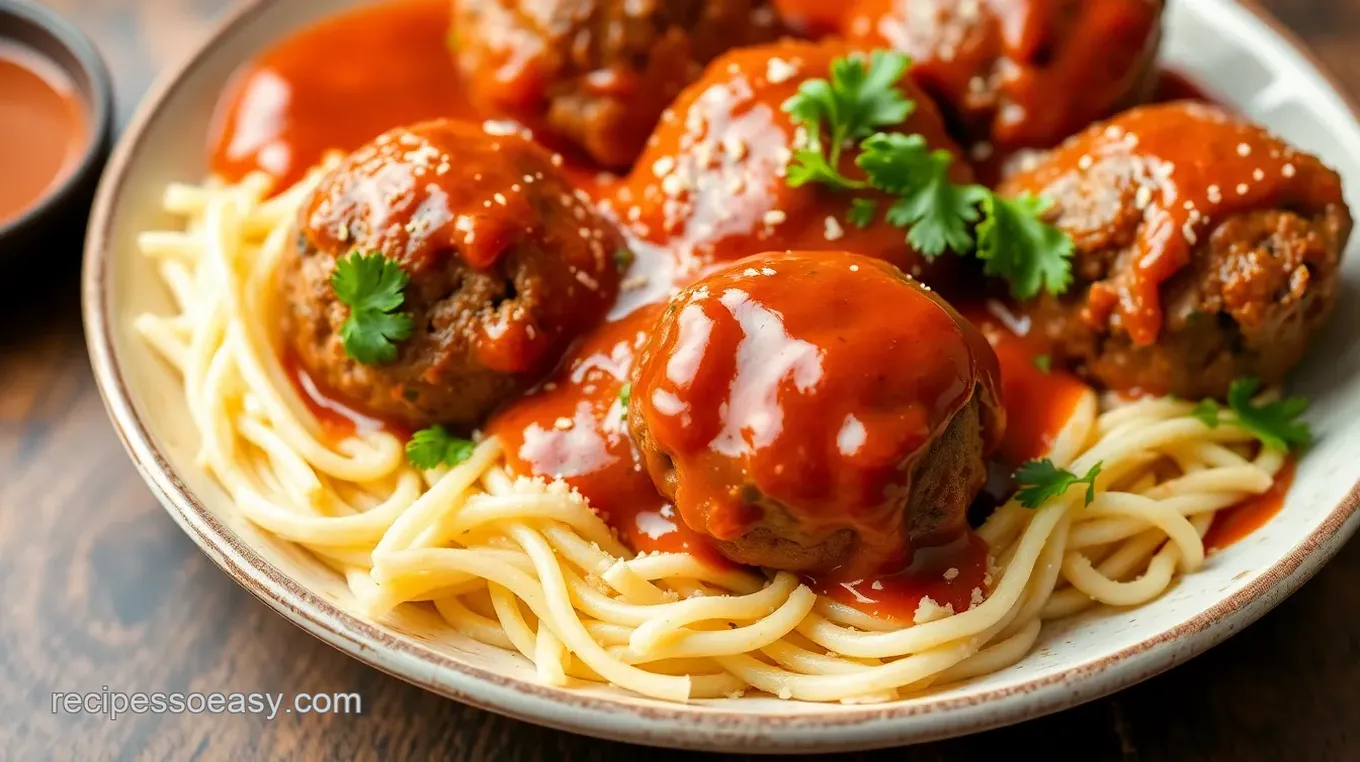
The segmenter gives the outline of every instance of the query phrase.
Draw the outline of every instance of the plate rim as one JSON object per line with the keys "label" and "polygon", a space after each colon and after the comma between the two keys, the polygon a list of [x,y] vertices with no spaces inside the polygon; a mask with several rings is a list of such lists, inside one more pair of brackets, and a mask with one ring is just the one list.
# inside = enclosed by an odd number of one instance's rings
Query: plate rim
{"label": "plate rim", "polygon": [[[1360,524],[1360,479],[1310,534],[1252,582],[1201,613],[1116,652],[1011,686],[962,697],[867,706],[823,716],[769,712],[730,713],[704,705],[659,706],[589,695],[500,674],[396,637],[305,587],[265,559],[215,517],[179,477],[134,408],[114,344],[113,300],[108,285],[112,223],[135,158],[144,148],[144,132],[161,109],[224,38],[276,0],[242,0],[222,16],[178,64],[166,68],[143,99],[116,144],[97,190],[85,243],[81,283],[81,299],[87,348],[101,398],[120,440],[148,487],[175,521],[219,568],[258,599],[321,641],[389,675],[464,704],[547,727],[621,741],[694,750],[741,750],[755,753],[848,751],[938,740],[1025,721],[1112,694],[1199,655],[1251,623],[1291,595],[1335,555]],[[1305,61],[1360,125],[1360,104],[1298,35],[1254,0],[1235,0]],[[909,721],[932,714],[936,722]]]}

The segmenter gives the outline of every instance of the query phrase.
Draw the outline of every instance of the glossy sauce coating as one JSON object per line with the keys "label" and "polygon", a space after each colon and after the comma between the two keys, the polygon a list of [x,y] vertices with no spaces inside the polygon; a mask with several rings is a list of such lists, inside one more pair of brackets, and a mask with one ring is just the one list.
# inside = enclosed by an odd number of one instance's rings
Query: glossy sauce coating
{"label": "glossy sauce coating", "polygon": [[[1340,177],[1314,157],[1298,151],[1261,128],[1204,103],[1179,102],[1136,109],[1072,138],[1030,171],[1010,177],[999,190],[1003,195],[1036,194],[1063,200],[1072,195],[1070,188],[1084,185],[1100,195],[1083,198],[1081,208],[1059,207],[1053,214],[1082,251],[1131,245],[1130,260],[1114,278],[1092,285],[1083,317],[1092,325],[1104,324],[1115,313],[1135,344],[1149,345],[1157,340],[1164,318],[1160,287],[1185,267],[1197,245],[1228,217],[1255,210],[1286,209],[1313,216],[1344,204]],[[1134,226],[1134,241],[1115,240]]]}
{"label": "glossy sauce coating", "polygon": [[0,227],[19,216],[59,183],[74,166],[90,139],[90,114],[74,83],[62,68],[36,51],[11,41],[0,39]]}
{"label": "glossy sauce coating", "polygon": [[[957,258],[943,255],[930,264],[907,245],[905,231],[879,219],[863,230],[846,221],[850,197],[815,184],[792,189],[786,181],[786,169],[796,149],[806,144],[806,131],[796,128],[780,107],[808,79],[829,77],[830,62],[855,50],[837,42],[814,43],[786,41],[776,44],[735,50],[715,60],[700,80],[684,91],[663,118],[637,165],[610,201],[611,209],[641,242],[667,250],[678,260],[677,273],[693,277],[712,266],[764,251],[791,250],[847,250],[889,261],[935,287],[948,276]],[[908,97],[916,99],[916,111],[898,131],[923,135],[930,146],[958,152],[932,102],[906,80],[902,83]],[[971,182],[971,171],[961,159],[951,169],[954,182]],[[862,175],[852,162],[858,151],[846,150],[842,157],[842,170],[853,177]]]}
{"label": "glossy sauce coating", "polygon": [[1011,313],[1003,304],[990,300],[965,304],[960,310],[979,330],[995,351],[999,364],[1002,392],[1007,414],[1006,432],[996,454],[1012,469],[1029,460],[1041,458],[1047,454],[1080,402],[1093,389],[1077,377],[1058,368],[1047,358],[1045,341],[1029,334],[1027,322]]}
{"label": "glossy sauce coating", "polygon": [[693,552],[720,564],[720,557],[709,551],[709,544],[678,519],[670,502],[657,492],[628,433],[626,405],[622,395],[634,370],[637,355],[645,344],[662,307],[654,304],[599,327],[571,351],[559,368],[544,384],[501,409],[487,424],[486,431],[502,440],[510,467],[514,473],[562,479],[578,490],[635,551]]}
{"label": "glossy sauce coating", "polygon": [[524,372],[542,366],[551,347],[584,332],[606,313],[617,291],[618,268],[612,258],[621,246],[613,233],[567,183],[560,180],[548,152],[516,135],[486,134],[477,126],[454,122],[433,122],[388,132],[350,156],[310,197],[300,212],[300,227],[315,248],[338,255],[352,250],[379,251],[399,264],[418,286],[422,273],[446,267],[450,256],[479,272],[506,268],[508,258],[527,250],[538,255],[533,288],[541,293],[519,295],[538,298],[551,321],[528,310],[500,311],[499,319],[484,323],[473,345],[477,360],[495,371]]}
{"label": "glossy sauce coating", "polygon": [[847,528],[857,537],[851,574],[876,572],[887,563],[899,568],[909,560],[904,517],[917,461],[961,410],[975,399],[980,406],[981,450],[991,451],[1004,429],[994,356],[979,333],[938,298],[881,261],[844,253],[801,252],[754,258],[694,284],[674,299],[639,364],[631,400],[635,434],[641,425],[658,452],[648,460],[654,481],[666,481],[665,464],[673,465],[675,501],[686,524],[720,541],[737,541],[769,517],[776,503],[794,525],[792,532],[816,545]]}
{"label": "glossy sauce coating", "polygon": [[296,182],[329,151],[351,151],[393,127],[441,117],[483,119],[472,110],[447,45],[449,0],[394,0],[338,14],[283,40],[237,73],[215,112],[210,148],[212,171],[230,180],[238,180],[251,171],[262,170],[280,180],[280,188]]}
{"label": "glossy sauce coating", "polygon": [[1161,0],[858,0],[843,26],[849,41],[866,46],[889,46],[912,55],[916,62],[911,75],[959,122],[971,141],[981,141],[1004,152],[1026,147],[1048,147],[1095,120],[1141,101],[1154,83],[1154,58],[1160,36]]}

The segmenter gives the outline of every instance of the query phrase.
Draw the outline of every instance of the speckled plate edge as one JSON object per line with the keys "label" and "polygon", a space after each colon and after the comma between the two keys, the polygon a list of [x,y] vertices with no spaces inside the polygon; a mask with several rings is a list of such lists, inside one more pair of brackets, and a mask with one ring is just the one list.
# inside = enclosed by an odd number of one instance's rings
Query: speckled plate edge
{"label": "speckled plate edge", "polygon": [[[143,129],[220,40],[274,1],[246,0],[232,10],[182,64],[165,74],[142,104],[116,147],[97,194],[86,244],[82,296],[87,343],[96,379],[113,424],[137,468],[170,515],[219,567],[254,595],[320,640],[384,672],[461,702],[542,725],[623,741],[690,749],[759,752],[830,752],[922,742],[980,731],[1041,716],[1109,694],[1160,673],[1216,645],[1263,615],[1306,582],[1333,556],[1360,525],[1360,481],[1311,533],[1250,583],[1198,615],[1112,654],[1000,690],[981,691],[964,696],[866,707],[820,715],[728,712],[710,707],[637,704],[546,687],[492,672],[397,638],[304,587],[270,563],[212,515],[179,478],[134,410],[112,338],[114,313],[108,281],[111,227],[129,169],[144,145]],[[1241,2],[1318,73],[1360,122],[1360,111],[1328,72],[1290,31],[1251,2]],[[1232,0],[1198,0],[1228,4]]]}

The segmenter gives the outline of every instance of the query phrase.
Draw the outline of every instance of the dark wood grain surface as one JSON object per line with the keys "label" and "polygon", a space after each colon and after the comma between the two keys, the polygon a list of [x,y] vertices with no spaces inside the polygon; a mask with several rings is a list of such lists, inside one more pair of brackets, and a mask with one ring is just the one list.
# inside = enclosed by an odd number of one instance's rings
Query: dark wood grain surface
{"label": "dark wood grain surface", "polygon": [[[135,473],[106,418],[89,369],[80,328],[75,243],[55,243],[45,260],[65,258],[66,265],[6,276],[8,304],[0,311],[0,759],[323,759],[588,760],[647,754],[657,760],[681,757],[541,729],[445,701],[355,662],[294,627],[220,573],[167,516]],[[1315,579],[1273,613],[1207,655],[1112,698],[1019,726],[954,741],[860,756],[867,759],[957,760],[1012,758],[1017,754],[1088,760],[1360,760],[1360,544],[1353,543]],[[227,0],[52,0],[96,39],[118,82],[120,111],[125,116],[158,70],[179,58],[206,31]],[[362,715],[282,715],[271,722],[255,715],[82,716],[51,713],[51,693],[104,688],[126,691],[359,692]],[[1271,0],[1265,3],[1306,39],[1352,92],[1360,92],[1360,0]]]}

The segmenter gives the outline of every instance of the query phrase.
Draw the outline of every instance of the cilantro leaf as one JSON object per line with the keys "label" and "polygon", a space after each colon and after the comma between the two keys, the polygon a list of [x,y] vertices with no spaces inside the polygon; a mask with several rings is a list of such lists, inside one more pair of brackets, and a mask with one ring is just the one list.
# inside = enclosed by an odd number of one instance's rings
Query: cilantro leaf
{"label": "cilantro leaf", "polygon": [[338,260],[330,279],[330,285],[337,298],[350,308],[350,314],[340,329],[340,337],[348,355],[363,364],[381,364],[395,360],[397,352],[394,342],[408,339],[413,329],[413,320],[408,312],[394,312],[405,300],[404,290],[410,278],[397,262],[384,258],[380,253],[363,254],[355,250],[349,256]]}
{"label": "cilantro leaf", "polygon": [[1052,357],[1046,354],[1035,356],[1032,360],[1034,367],[1044,374],[1051,374],[1052,366]]}
{"label": "cilantro leaf", "polygon": [[1095,498],[1095,482],[1104,463],[1097,463],[1082,477],[1078,477],[1070,471],[1058,468],[1048,459],[1026,461],[1015,473],[1015,479],[1019,488],[1015,496],[1025,508],[1035,509],[1048,500],[1065,494],[1072,486],[1083,483],[1087,485],[1085,504],[1089,505]]}
{"label": "cilantro leaf", "polygon": [[803,149],[794,152],[793,162],[787,168],[786,182],[790,187],[797,188],[810,183],[824,184],[838,190],[851,190],[865,187],[864,182],[854,180],[840,173],[819,150]]}
{"label": "cilantro leaf", "polygon": [[625,383],[621,388],[618,395],[618,399],[622,408],[622,417],[626,419],[628,415],[628,409],[631,398],[631,383]]}
{"label": "cilantro leaf", "polygon": [[1043,221],[1042,216],[1052,203],[1047,200],[1030,196],[1005,199],[988,192],[981,199],[983,219],[978,228],[978,258],[984,260],[984,274],[1005,278],[1009,282],[1012,295],[1019,299],[1031,299],[1043,291],[1056,295],[1065,291],[1071,282],[1071,257],[1074,247],[1072,239],[1056,227]]}
{"label": "cilantro leaf", "polygon": [[406,445],[405,452],[409,461],[422,470],[428,470],[441,465],[455,466],[467,460],[475,450],[475,444],[470,440],[452,436],[443,426],[435,425],[414,433]]}
{"label": "cilantro leaf", "polygon": [[635,261],[635,255],[630,249],[621,247],[614,252],[613,259],[617,269],[622,272],[628,270]]}
{"label": "cilantro leaf", "polygon": [[[807,146],[794,152],[787,174],[787,182],[792,188],[811,183],[821,183],[840,190],[865,188],[865,183],[847,177],[839,171],[841,152],[847,143],[866,137],[879,127],[896,125],[906,120],[916,107],[897,85],[910,66],[910,59],[900,54],[879,50],[871,55],[867,68],[861,57],[848,56],[836,59],[831,64],[831,79],[808,79],[801,83],[797,94],[787,99],[781,107],[795,124],[803,126],[808,136]],[[824,129],[829,140],[823,142]]]}
{"label": "cilantro leaf", "polygon": [[848,56],[834,60],[831,65],[831,78],[832,102],[842,130],[838,136],[843,140],[856,140],[868,136],[878,127],[897,125],[905,121],[915,111],[915,103],[905,97],[898,84],[911,66],[911,59],[905,55],[880,49],[871,54],[867,71],[862,57]]}
{"label": "cilantro leaf", "polygon": [[851,200],[850,207],[847,213],[847,221],[861,229],[869,227],[877,214],[878,202],[868,198],[856,198]]}
{"label": "cilantro leaf", "polygon": [[970,227],[979,219],[977,205],[988,192],[979,186],[959,186],[950,181],[949,172],[954,156],[944,149],[929,150],[924,136],[878,133],[866,139],[856,163],[864,170],[872,187],[900,197],[887,211],[887,221],[896,227],[908,228],[908,242],[926,257],[932,258],[949,249],[964,254],[975,247]]}
{"label": "cilantro leaf", "polygon": [[1256,378],[1238,378],[1233,381],[1228,392],[1228,405],[1236,414],[1238,424],[1250,432],[1267,447],[1275,450],[1286,451],[1295,446],[1305,447],[1312,443],[1312,436],[1308,424],[1297,419],[1308,409],[1308,400],[1303,397],[1292,397],[1258,405],[1253,401],[1261,386],[1261,381]]}
{"label": "cilantro leaf", "polygon": [[[1069,236],[1041,219],[1049,204],[1031,197],[1000,199],[981,186],[955,184],[948,174],[955,156],[944,149],[931,150],[923,135],[877,132],[881,128],[901,127],[917,107],[898,84],[911,65],[910,58],[881,49],[870,54],[867,65],[861,55],[832,60],[829,79],[807,79],[781,107],[807,134],[807,144],[792,153],[785,180],[792,188],[816,183],[840,191],[878,190],[892,197],[885,217],[889,224],[907,229],[907,243],[929,259],[951,250],[960,255],[973,254],[985,262],[984,273],[1006,279],[1015,297],[1028,300],[1042,292],[1063,293],[1071,282],[1070,258],[1075,247]],[[860,228],[871,225],[877,213],[877,201],[853,197],[846,220]],[[856,163],[866,177],[864,181],[842,173],[841,151],[855,140],[862,140]]]}

